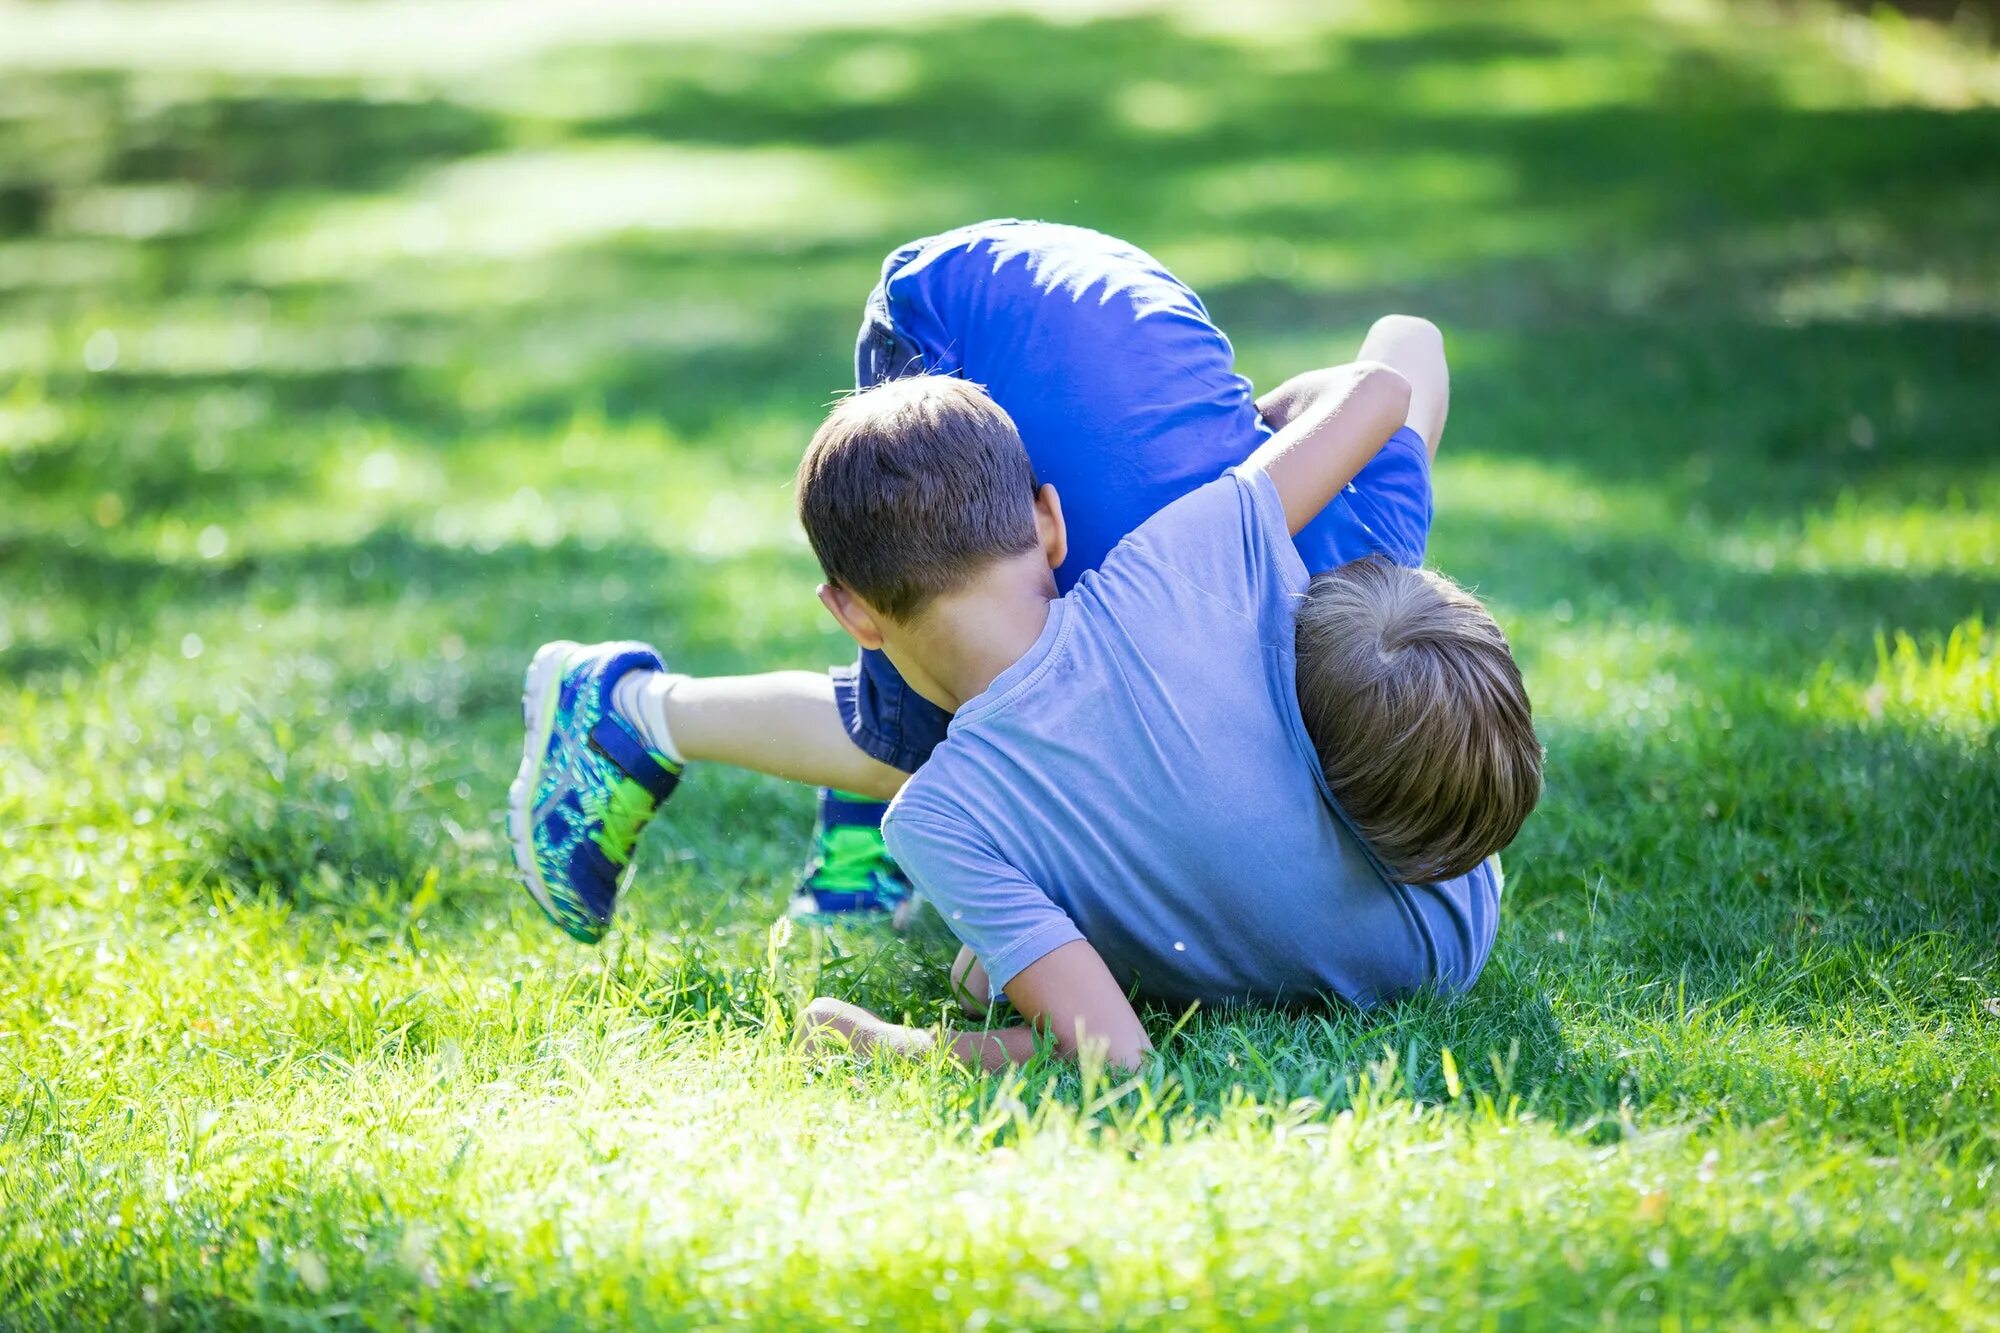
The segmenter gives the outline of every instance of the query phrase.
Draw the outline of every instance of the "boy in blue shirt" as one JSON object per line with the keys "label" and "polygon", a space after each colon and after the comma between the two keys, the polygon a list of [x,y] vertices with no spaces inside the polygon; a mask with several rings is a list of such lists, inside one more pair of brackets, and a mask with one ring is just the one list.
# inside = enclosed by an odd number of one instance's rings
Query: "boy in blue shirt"
{"label": "boy in blue shirt", "polygon": [[[801,465],[800,512],[829,578],[821,597],[864,648],[863,664],[828,687],[798,673],[708,683],[667,675],[644,647],[549,645],[529,672],[528,744],[510,813],[528,887],[575,934],[601,932],[638,828],[674,787],[682,757],[709,757],[885,795],[921,766],[889,814],[888,845],[1017,1007],[1069,1047],[1086,1031],[1129,1064],[1145,1041],[1125,994],[1219,1002],[1332,994],[1365,1004],[1428,984],[1468,985],[1490,947],[1499,877],[1488,856],[1511,837],[1539,790],[1539,752],[1504,638],[1469,596],[1416,570],[1429,520],[1428,449],[1444,419],[1442,348],[1422,321],[1385,321],[1362,350],[1397,362],[1302,375],[1257,404],[1196,298],[1138,250],[1078,229],[1001,222],[921,242],[890,257],[857,355],[864,381],[917,365],[931,375],[893,381],[838,406]],[[929,1038],[836,1007],[814,1013],[860,1040],[922,1045]],[[959,1054],[985,1064],[1021,1054],[1027,1030],[954,1038]],[[1307,569],[1337,570],[1308,590]]]}

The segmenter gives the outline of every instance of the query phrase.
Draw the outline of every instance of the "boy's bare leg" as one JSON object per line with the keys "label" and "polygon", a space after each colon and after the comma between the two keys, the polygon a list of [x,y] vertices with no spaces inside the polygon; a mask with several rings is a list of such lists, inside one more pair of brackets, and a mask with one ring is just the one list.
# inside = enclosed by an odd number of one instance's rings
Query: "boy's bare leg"
{"label": "boy's bare leg", "polygon": [[1411,385],[1411,400],[1406,423],[1422,437],[1432,458],[1436,455],[1448,413],[1449,399],[1449,376],[1442,335],[1436,325],[1423,318],[1404,315],[1388,315],[1374,322],[1355,359],[1381,362],[1399,371]]}
{"label": "boy's bare leg", "polygon": [[[1421,436],[1432,459],[1436,456],[1449,408],[1449,374],[1441,332],[1429,321],[1415,316],[1391,315],[1375,321],[1354,359],[1378,362],[1392,367],[1408,381],[1411,391],[1406,424]],[[1258,398],[1256,406],[1271,427],[1280,429],[1298,412],[1315,401],[1331,379],[1344,372],[1341,366],[1297,374]]]}
{"label": "boy's bare leg", "polygon": [[687,760],[720,762],[816,786],[832,788],[885,801],[895,795],[908,775],[865,754],[849,735],[834,698],[832,682],[824,672],[784,671],[745,676],[708,678],[676,677],[658,702],[676,749]]}

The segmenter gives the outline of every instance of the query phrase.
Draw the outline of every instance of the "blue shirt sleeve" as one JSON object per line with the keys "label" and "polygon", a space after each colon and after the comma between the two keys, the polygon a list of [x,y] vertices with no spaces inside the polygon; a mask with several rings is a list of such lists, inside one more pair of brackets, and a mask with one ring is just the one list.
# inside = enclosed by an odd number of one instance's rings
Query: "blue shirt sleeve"
{"label": "blue shirt sleeve", "polygon": [[886,845],[895,860],[944,918],[954,933],[981,961],[996,992],[1026,968],[1059,946],[1085,938],[1068,915],[1038,887],[1001,856],[977,825],[930,805],[917,810],[892,809],[882,826]]}
{"label": "blue shirt sleeve", "polygon": [[1298,596],[1305,591],[1310,578],[1291,538],[1276,487],[1262,469],[1235,468],[1162,509],[1130,535],[1105,562],[1104,575],[1114,581],[1136,561],[1170,573],[1182,587],[1198,593],[1211,608],[1246,622],[1267,643],[1290,642]]}

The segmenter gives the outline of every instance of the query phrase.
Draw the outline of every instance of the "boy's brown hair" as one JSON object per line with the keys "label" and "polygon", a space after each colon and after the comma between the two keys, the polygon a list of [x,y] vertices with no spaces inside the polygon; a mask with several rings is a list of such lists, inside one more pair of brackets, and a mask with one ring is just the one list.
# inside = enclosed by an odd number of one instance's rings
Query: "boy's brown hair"
{"label": "boy's brown hair", "polygon": [[1304,719],[1332,792],[1387,869],[1402,882],[1425,883],[1462,875],[1511,841],[1540,798],[1543,752],[1533,729],[1530,700],[1503,633],[1476,597],[1442,576],[1369,556],[1313,578],[1297,618],[1297,691]]}
{"label": "boy's brown hair", "polygon": [[829,582],[852,591],[880,612],[907,622],[935,598],[960,586],[986,563],[1035,548],[1037,537],[1033,506],[1036,484],[1031,463],[1011,417],[978,386],[947,376],[919,375],[887,382],[839,401],[816,433],[797,471],[798,515]]}

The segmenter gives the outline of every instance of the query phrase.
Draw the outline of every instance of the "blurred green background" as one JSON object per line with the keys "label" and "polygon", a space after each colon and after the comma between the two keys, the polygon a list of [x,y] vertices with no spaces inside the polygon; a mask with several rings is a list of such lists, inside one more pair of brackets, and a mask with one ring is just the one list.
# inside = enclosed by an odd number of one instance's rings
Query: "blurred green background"
{"label": "blurred green background", "polygon": [[[1993,1308],[2000,950],[2000,70],[1983,5],[1945,23],[1875,6],[1657,3],[555,5],[0,3],[0,1087],[0,1293],[31,1321],[631,1317],[967,1320],[969,1306],[931,1291],[939,1244],[968,1272],[1036,1273],[981,1296],[997,1322],[1060,1323],[1185,1323],[1167,1248],[1274,1320],[1316,1280],[1356,1311],[1408,1308],[1390,1276],[1447,1289],[1433,1321],[1551,1320],[1967,1320]],[[789,472],[826,402],[849,383],[855,318],[884,252],[913,236],[997,214],[1095,225],[1147,247],[1201,292],[1258,385],[1346,356],[1375,315],[1406,309],[1445,327],[1456,372],[1432,560],[1485,596],[1517,645],[1549,752],[1548,798],[1511,853],[1506,922],[1490,973],[1466,1003],[1319,1019],[1198,1017],[1170,1053],[1187,1136],[1310,1097],[1309,1121],[1384,1095],[1412,1112],[1458,1098],[1459,1078],[1542,1118],[1510,1195],[1559,1179],[1563,1214],[1468,1255],[1485,1166],[1450,1118],[1381,1153],[1448,1151],[1416,1200],[1372,1183],[1409,1230],[1314,1218],[1326,1250],[1271,1267],[1301,1219],[1241,1218],[1187,1239],[1116,1144],[1085,1150],[1078,1236],[1123,1219],[1138,1247],[1079,1268],[1021,1259],[1022,1220],[971,1226],[948,1194],[986,1168],[993,1081],[857,1082],[840,1114],[948,1145],[877,1249],[853,1239],[844,1278],[803,1281],[770,1236],[840,1225],[782,1188],[800,1161],[753,1138],[728,1182],[692,1162],[635,1202],[610,1177],[546,1205],[549,1233],[503,1228],[451,1152],[522,1188],[790,1106],[781,1035],[796,998],[817,988],[921,1016],[942,998],[936,945],[835,936],[788,964],[766,940],[805,847],[810,795],[762,779],[702,771],[648,843],[617,945],[592,955],[556,939],[520,898],[496,830],[517,744],[519,668],[543,638],[650,637],[686,670],[824,665],[846,652],[810,595],[816,572],[790,513]],[[1633,1207],[1606,1139],[1769,1123],[1738,1178],[1712,1184],[1727,1137],[1648,1149],[1706,1205]],[[741,1242],[730,1265],[645,1241],[658,1207]],[[607,1153],[499,1132],[580,1114]],[[496,1128],[472,1151],[425,1117],[471,1106]],[[739,1079],[757,1108],[699,1101],[714,1068]],[[863,1157],[854,1142],[805,1152],[808,1176]],[[1063,1081],[1050,1094],[1091,1129],[1106,1112]]]}

